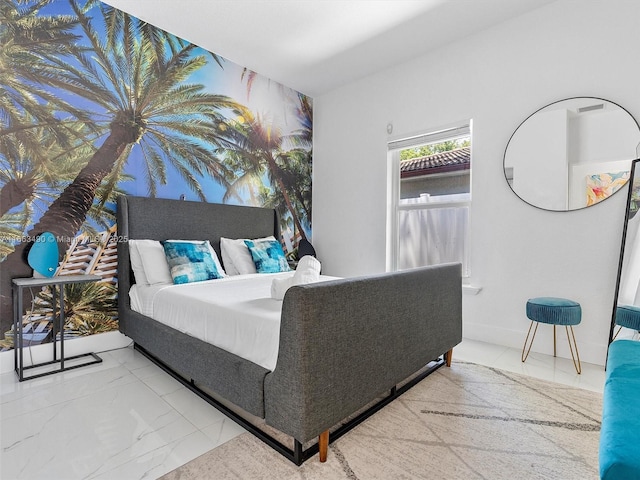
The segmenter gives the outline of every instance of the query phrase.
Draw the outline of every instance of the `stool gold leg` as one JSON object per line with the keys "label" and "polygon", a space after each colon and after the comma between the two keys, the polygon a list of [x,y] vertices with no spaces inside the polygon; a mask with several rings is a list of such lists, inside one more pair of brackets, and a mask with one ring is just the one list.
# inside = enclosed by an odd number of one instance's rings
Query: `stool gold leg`
{"label": "stool gold leg", "polygon": [[553,339],[554,343],[553,356],[556,357],[556,325],[553,325]]}
{"label": "stool gold leg", "polygon": [[[575,338],[574,332],[572,326],[565,327],[567,333],[567,337],[574,366],[578,374],[581,374],[581,365],[578,350],[577,344]],[[571,336],[573,340],[573,345],[575,348],[575,358],[571,340],[569,336],[569,329],[571,329]],[[577,357],[577,362],[575,361]]]}
{"label": "stool gold leg", "polygon": [[[539,323],[537,322],[531,321],[531,323],[524,343],[521,358],[522,362],[526,362],[525,361],[528,356],[535,337]],[[536,324],[528,349],[527,348],[527,343],[534,323]],[[526,352],[525,354],[525,350],[526,348]]]}
{"label": "stool gold leg", "polygon": [[619,326],[617,331],[614,336],[613,335],[612,341],[616,339],[616,338],[620,332],[622,328],[623,327]]}

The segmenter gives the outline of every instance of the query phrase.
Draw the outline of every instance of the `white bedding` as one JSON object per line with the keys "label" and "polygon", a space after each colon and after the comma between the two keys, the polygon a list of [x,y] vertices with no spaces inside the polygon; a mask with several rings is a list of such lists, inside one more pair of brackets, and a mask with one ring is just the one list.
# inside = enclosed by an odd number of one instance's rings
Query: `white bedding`
{"label": "white bedding", "polygon": [[[144,286],[134,285],[129,292],[132,309],[191,336],[198,338],[271,370],[275,368],[278,352],[282,301],[271,298],[271,285],[274,278],[290,278],[294,272],[270,274],[252,274],[226,277],[221,279],[177,285],[169,284]],[[327,280],[333,277],[322,277],[321,280]]]}

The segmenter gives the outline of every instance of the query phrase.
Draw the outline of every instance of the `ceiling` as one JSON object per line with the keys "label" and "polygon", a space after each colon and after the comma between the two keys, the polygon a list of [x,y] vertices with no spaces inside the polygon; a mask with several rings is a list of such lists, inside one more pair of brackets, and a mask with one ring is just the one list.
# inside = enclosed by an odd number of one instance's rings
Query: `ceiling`
{"label": "ceiling", "polygon": [[217,54],[310,96],[317,96],[347,83],[401,63],[439,47],[540,7],[556,0],[274,0],[103,0],[109,4]]}

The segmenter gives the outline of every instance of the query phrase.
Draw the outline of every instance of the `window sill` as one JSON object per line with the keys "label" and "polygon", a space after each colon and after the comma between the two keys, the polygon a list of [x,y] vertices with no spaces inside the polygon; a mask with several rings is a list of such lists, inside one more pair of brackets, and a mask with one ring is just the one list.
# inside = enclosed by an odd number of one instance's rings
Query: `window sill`
{"label": "window sill", "polygon": [[477,295],[482,289],[482,287],[467,284],[463,284],[462,286],[462,290],[464,294],[471,295]]}

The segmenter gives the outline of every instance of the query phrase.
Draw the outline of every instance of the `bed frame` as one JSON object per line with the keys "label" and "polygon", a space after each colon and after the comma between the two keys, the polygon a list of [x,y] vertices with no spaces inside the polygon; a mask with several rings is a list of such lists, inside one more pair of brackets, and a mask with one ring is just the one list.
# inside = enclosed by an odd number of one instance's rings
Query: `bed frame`
{"label": "bed frame", "polygon": [[[128,239],[165,239],[209,240],[220,257],[220,238],[256,238],[279,234],[277,215],[273,209],[126,196],[120,196],[117,204],[118,248],[119,330],[134,341],[135,347],[196,393],[221,410],[297,465],[319,452],[321,462],[326,458],[328,445],[443,364],[450,364],[452,350],[462,339],[461,268],[457,263],[357,278],[343,279],[291,287],[283,299],[278,360],[272,371],[157,322],[131,309],[128,292],[134,281],[127,243]],[[266,427],[256,426],[255,418],[262,419]],[[293,441],[281,441],[281,433]]]}

